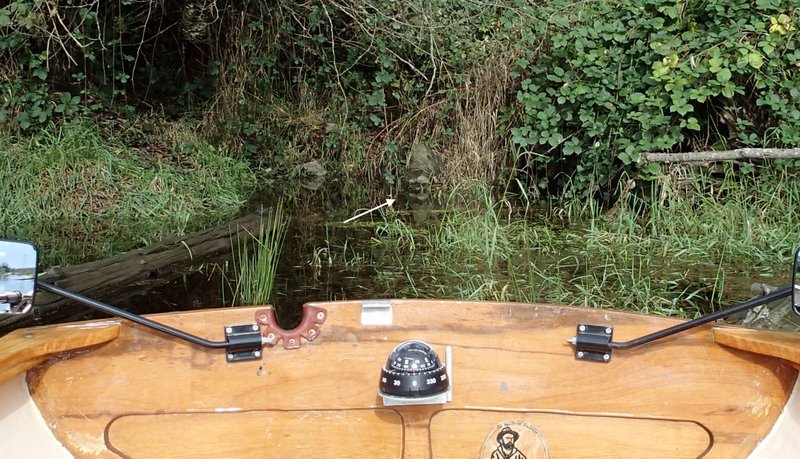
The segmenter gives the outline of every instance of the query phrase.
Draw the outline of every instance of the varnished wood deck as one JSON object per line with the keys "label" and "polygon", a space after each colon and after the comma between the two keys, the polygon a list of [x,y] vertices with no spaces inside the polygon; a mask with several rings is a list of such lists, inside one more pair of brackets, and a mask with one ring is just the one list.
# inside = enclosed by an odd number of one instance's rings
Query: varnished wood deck
{"label": "varnished wood deck", "polygon": [[[56,437],[77,457],[306,457],[311,456],[437,458],[487,457],[497,444],[492,430],[504,424],[529,427],[537,440],[526,440],[527,457],[744,457],[761,441],[781,412],[798,372],[785,361],[715,344],[711,325],[639,348],[615,352],[610,364],[576,361],[566,339],[574,336],[577,322],[614,326],[615,341],[623,341],[673,325],[676,320],[604,311],[537,305],[443,301],[395,301],[393,326],[361,326],[359,302],[314,303],[329,310],[318,340],[297,350],[268,349],[261,361],[227,363],[221,351],[209,351],[150,331],[124,321],[118,338],[90,352],[52,358],[28,372],[29,390]],[[409,338],[427,341],[444,357],[445,346],[452,346],[453,402],[441,406],[384,408],[377,394],[379,371],[393,347]],[[223,340],[223,326],[254,321],[254,309],[227,309],[155,316],[159,321],[210,339]]]}

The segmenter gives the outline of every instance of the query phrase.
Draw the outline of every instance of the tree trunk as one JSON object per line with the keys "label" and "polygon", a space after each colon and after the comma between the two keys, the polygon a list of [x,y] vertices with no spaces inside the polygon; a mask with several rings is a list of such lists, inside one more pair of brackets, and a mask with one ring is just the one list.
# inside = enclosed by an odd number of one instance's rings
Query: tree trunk
{"label": "tree trunk", "polygon": [[[195,271],[204,263],[220,261],[230,255],[232,243],[238,237],[248,238],[250,234],[257,234],[258,226],[264,216],[251,214],[242,218],[208,229],[180,236],[173,236],[156,243],[109,258],[78,265],[52,268],[38,279],[44,282],[51,283],[80,294],[112,304],[125,301],[145,290],[165,285],[187,273]],[[0,318],[0,336],[19,327],[62,321],[85,313],[88,307],[76,305],[58,296],[40,290],[36,294],[33,314]]]}

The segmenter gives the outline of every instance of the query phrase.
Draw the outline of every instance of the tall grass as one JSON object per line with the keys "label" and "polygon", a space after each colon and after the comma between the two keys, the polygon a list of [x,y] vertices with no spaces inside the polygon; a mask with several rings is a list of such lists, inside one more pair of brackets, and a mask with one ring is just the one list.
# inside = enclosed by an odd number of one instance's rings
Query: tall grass
{"label": "tall grass", "polygon": [[[800,244],[800,234],[797,230],[798,216],[800,209],[800,171],[779,165],[744,174],[727,173],[719,179],[704,171],[691,172],[681,171],[665,177],[659,204],[651,206],[651,213],[642,224],[642,230],[651,240],[664,240],[663,253],[680,252],[707,256],[718,260],[726,256],[748,263],[761,263],[780,258],[788,258],[796,245]],[[655,202],[656,195],[649,198]]]}
{"label": "tall grass", "polygon": [[288,226],[288,221],[284,215],[281,202],[261,221],[257,234],[250,234],[243,239],[237,238],[233,242],[231,263],[234,272],[232,278],[225,279],[233,295],[232,300],[232,305],[259,305],[268,303],[271,297],[279,261]]}
{"label": "tall grass", "polygon": [[232,158],[205,143],[181,123],[165,123],[139,148],[128,147],[115,138],[104,136],[98,126],[87,120],[79,119],[27,138],[0,137],[0,175],[3,185],[0,189],[0,237],[28,239],[40,245],[43,265],[76,263],[109,256],[159,239],[167,235],[197,230],[234,217],[252,192],[255,180],[246,163]]}
{"label": "tall grass", "polygon": [[750,283],[759,282],[781,284],[787,280],[793,248],[800,245],[797,221],[800,199],[800,182],[798,172],[788,167],[765,168],[746,174],[733,171],[719,177],[700,171],[687,171],[679,177],[671,173],[637,193],[626,196],[613,213],[606,214],[584,202],[584,209],[566,209],[561,216],[570,218],[565,226],[545,222],[551,208],[539,208],[542,216],[536,217],[537,208],[498,196],[480,182],[467,182],[455,188],[447,200],[445,212],[421,227],[391,217],[377,227],[371,244],[383,244],[391,259],[369,260],[386,292],[379,295],[543,302],[620,309],[690,318],[750,297]]}

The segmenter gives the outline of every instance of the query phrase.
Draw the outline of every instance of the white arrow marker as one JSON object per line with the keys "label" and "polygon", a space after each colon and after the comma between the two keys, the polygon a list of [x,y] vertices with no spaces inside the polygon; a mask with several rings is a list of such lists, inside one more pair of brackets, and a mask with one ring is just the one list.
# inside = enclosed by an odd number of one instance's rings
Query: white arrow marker
{"label": "white arrow marker", "polygon": [[386,202],[354,216],[344,221],[343,223],[348,223],[355,220],[376,210],[382,207],[387,206],[391,207],[395,201],[395,199],[387,199]]}

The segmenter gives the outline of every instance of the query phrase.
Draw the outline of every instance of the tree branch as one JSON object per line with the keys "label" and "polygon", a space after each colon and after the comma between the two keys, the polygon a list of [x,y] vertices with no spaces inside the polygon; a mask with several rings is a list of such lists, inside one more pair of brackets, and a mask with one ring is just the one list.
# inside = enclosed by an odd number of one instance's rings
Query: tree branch
{"label": "tree branch", "polygon": [[646,153],[642,155],[647,162],[668,163],[699,162],[751,159],[800,159],[800,148],[786,149],[756,148],[745,148],[733,150],[678,153]]}

